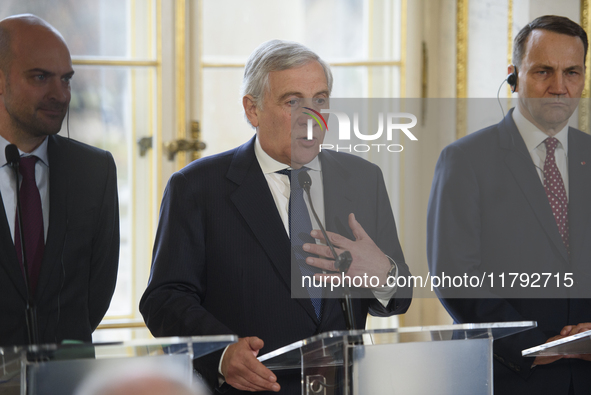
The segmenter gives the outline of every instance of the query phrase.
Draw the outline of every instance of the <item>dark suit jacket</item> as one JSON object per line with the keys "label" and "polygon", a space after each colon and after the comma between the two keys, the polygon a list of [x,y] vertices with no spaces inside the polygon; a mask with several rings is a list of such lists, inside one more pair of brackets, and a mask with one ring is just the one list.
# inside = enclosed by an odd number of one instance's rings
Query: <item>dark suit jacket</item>
{"label": "dark suit jacket", "polygon": [[[345,323],[337,300],[325,300],[322,322],[317,321],[310,299],[292,299],[290,291],[290,242],[274,202],[266,180],[255,157],[253,140],[231,151],[196,161],[172,176],[164,194],[154,251],[152,270],[149,285],[141,300],[140,308],[148,327],[155,336],[236,334],[241,337],[258,336],[266,343],[260,355],[285,345],[322,332],[345,329]],[[381,249],[398,263],[400,276],[409,274],[398,240],[394,220],[381,173],[378,167],[354,156],[325,151],[320,155],[324,183],[326,228],[353,239],[347,220],[348,213],[354,212],[357,219]],[[375,298],[354,300],[354,312],[358,328],[364,328],[368,311],[382,316],[406,312],[411,298],[407,292],[406,297],[393,298],[385,309]],[[219,355],[202,372],[210,382],[215,379]],[[294,388],[299,392],[299,374]],[[328,202],[345,203],[344,208]]]}
{"label": "dark suit jacket", "polygon": [[[466,272],[470,274],[523,272],[552,273],[574,272],[575,285],[589,294],[588,270],[591,265],[591,136],[570,128],[568,145],[569,189],[570,258],[560,236],[545,191],[523,140],[512,118],[512,110],[500,123],[462,138],[444,149],[437,164],[429,202],[427,246],[431,273],[455,273]],[[567,393],[572,378],[577,393],[589,393],[591,386],[591,363],[578,360],[562,360],[550,365],[531,367],[534,358],[521,358],[521,350],[541,344],[558,333],[565,325],[591,322],[591,304],[589,299],[575,299],[575,290],[564,287],[555,290],[533,289],[535,296],[553,295],[551,299],[508,298],[499,293],[500,280],[497,276],[496,288],[485,287],[471,294],[469,299],[450,298],[460,296],[452,290],[439,290],[439,298],[457,323],[534,320],[538,322],[538,328],[494,342],[495,394],[555,393]]]}
{"label": "dark suit jacket", "polygon": [[[119,254],[119,222],[115,164],[110,153],[60,136],[49,136],[48,146],[50,211],[48,231],[37,291],[35,295],[40,343],[55,343],[65,339],[91,341],[91,335],[102,319],[109,305],[115,286]],[[28,344],[25,320],[26,292],[24,280],[17,258],[8,223],[4,207],[0,198],[0,247],[2,252],[0,259],[0,345]]]}

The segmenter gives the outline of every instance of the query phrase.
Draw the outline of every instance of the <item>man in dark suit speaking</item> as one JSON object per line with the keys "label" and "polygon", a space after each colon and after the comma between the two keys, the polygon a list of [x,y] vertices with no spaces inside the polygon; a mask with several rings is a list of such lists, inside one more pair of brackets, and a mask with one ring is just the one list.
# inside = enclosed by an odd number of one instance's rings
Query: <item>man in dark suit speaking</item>
{"label": "man in dark suit speaking", "polygon": [[[115,164],[109,153],[57,135],[60,130],[70,102],[70,80],[74,73],[68,48],[60,34],[46,22],[33,15],[19,15],[0,20],[0,226],[0,346],[33,343],[55,343],[65,339],[88,341],[108,309],[115,286],[119,254],[119,224]],[[18,165],[22,214],[19,221],[17,213],[17,180],[9,162]],[[11,147],[13,155],[5,156]]]}
{"label": "man in dark suit speaking", "polygon": [[[300,270],[290,267],[290,239],[310,237],[302,246],[308,255],[306,262],[330,273],[334,271],[334,262],[325,258],[331,256],[326,246],[319,245],[305,232],[295,231],[300,219],[316,224],[309,211],[309,202],[292,186],[285,170],[291,171],[292,183],[298,183],[293,173],[304,170],[312,180],[312,201],[339,252],[350,250],[353,260],[347,275],[367,274],[379,278],[380,285],[386,284],[387,275],[409,275],[397,236],[395,224],[381,172],[377,166],[351,155],[319,150],[324,137],[324,131],[316,124],[312,140],[306,138],[307,116],[302,115],[303,106],[319,111],[327,106],[332,84],[332,74],[327,64],[309,49],[297,43],[275,40],[264,43],[252,53],[247,62],[243,82],[243,103],[247,120],[256,130],[256,136],[244,145],[227,152],[198,160],[172,176],[165,191],[154,250],[151,279],[139,307],[150,330],[155,336],[188,335],[239,334],[239,342],[228,347],[220,357],[201,368],[201,373],[215,386],[218,379],[234,387],[229,393],[247,391],[281,391],[285,393],[300,393],[300,373],[286,377],[274,374],[260,363],[255,357],[290,343],[322,332],[346,329],[346,324],[337,300],[311,296],[294,299],[291,280]],[[379,287],[365,291],[370,298],[353,300],[353,313],[358,328],[364,328],[368,311],[383,316],[405,312],[410,303],[410,292],[403,293],[399,287]],[[293,207],[306,202],[303,215],[297,216]],[[316,229],[311,235],[322,240]]]}
{"label": "man in dark suit speaking", "polygon": [[[588,356],[522,358],[522,350],[591,328],[591,308],[588,277],[591,260],[591,136],[566,125],[579,103],[585,80],[585,61],[588,45],[586,33],[580,26],[565,17],[542,16],[524,27],[514,40],[513,65],[509,66],[509,83],[519,96],[517,104],[500,123],[462,138],[444,149],[436,166],[428,212],[428,256],[431,273],[486,276],[486,286],[460,291],[449,286],[438,290],[441,301],[456,322],[538,321],[537,328],[494,341],[494,389],[497,394],[588,394],[591,387],[591,363]],[[518,273],[518,282],[513,282],[510,273]]]}

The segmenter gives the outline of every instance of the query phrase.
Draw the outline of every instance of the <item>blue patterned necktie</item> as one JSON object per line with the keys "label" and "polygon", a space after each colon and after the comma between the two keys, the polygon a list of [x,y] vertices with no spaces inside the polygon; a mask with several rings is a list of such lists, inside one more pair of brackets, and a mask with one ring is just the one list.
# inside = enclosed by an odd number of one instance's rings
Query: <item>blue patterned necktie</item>
{"label": "blue patterned necktie", "polygon": [[[315,239],[309,234],[312,230],[312,225],[307,207],[304,198],[304,192],[299,183],[298,177],[301,172],[305,172],[310,169],[303,167],[299,169],[290,170],[286,169],[276,172],[290,177],[289,221],[290,237],[293,254],[303,276],[308,276],[313,277],[315,273],[321,273],[321,270],[306,264],[305,258],[312,255],[303,250],[303,243],[315,243]],[[322,311],[322,287],[307,287],[317,318],[320,320]]]}

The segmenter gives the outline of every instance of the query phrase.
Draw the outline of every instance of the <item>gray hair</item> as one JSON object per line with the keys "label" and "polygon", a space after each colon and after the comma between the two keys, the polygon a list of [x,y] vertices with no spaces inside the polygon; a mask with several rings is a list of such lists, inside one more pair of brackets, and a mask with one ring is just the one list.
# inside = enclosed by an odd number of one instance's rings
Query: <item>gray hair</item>
{"label": "gray hair", "polygon": [[262,104],[265,92],[269,87],[269,73],[275,71],[280,71],[302,66],[312,61],[317,61],[322,67],[325,74],[329,92],[329,95],[332,89],[333,79],[329,65],[310,49],[303,45],[296,42],[280,40],[275,39],[263,43],[253,51],[247,60],[241,90],[241,96],[251,95],[257,108],[262,109]]}

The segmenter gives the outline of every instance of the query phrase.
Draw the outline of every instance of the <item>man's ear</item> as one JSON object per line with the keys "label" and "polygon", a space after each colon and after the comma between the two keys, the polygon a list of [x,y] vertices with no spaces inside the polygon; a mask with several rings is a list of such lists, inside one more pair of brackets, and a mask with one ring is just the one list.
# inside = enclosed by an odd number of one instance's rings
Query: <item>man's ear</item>
{"label": "man's ear", "polygon": [[0,95],[1,97],[4,93],[5,89],[6,80],[4,72],[0,68]]}
{"label": "man's ear", "polygon": [[252,95],[245,95],[243,98],[243,105],[246,116],[255,129],[259,125],[258,118],[258,109],[256,105],[255,101]]}
{"label": "man's ear", "polygon": [[517,92],[518,71],[516,67],[512,64],[508,65],[508,70],[507,83],[510,85],[512,93]]}

